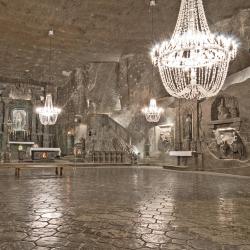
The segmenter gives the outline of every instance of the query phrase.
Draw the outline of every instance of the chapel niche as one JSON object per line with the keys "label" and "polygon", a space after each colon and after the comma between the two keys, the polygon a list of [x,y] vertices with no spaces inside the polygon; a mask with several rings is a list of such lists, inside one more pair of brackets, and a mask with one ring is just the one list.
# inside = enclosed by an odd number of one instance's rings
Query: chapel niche
{"label": "chapel niche", "polygon": [[211,106],[211,121],[209,124],[213,135],[209,146],[209,150],[217,157],[221,159],[238,159],[243,160],[246,156],[246,149],[240,134],[240,129],[241,121],[240,117],[239,106],[237,98],[232,96],[226,95],[218,95],[215,99]]}
{"label": "chapel niche", "polygon": [[219,128],[233,128],[237,130],[238,131],[240,131],[241,122],[239,108],[239,104],[237,98],[232,96],[226,95],[220,95],[215,98],[215,99],[211,106],[211,120],[209,124],[211,131],[213,131]]}
{"label": "chapel niche", "polygon": [[185,150],[190,150],[194,147],[193,142],[193,136],[194,138],[193,132],[194,128],[193,119],[193,111],[192,107],[188,107],[182,111],[182,116],[181,120],[182,126],[181,124],[182,130],[182,149]]}
{"label": "chapel niche", "polygon": [[31,124],[32,106],[30,102],[29,101],[21,100],[13,100],[10,104],[9,116],[11,123],[10,140],[13,141],[30,141],[31,139]]}
{"label": "chapel niche", "polygon": [[237,98],[232,96],[222,95],[220,95],[216,97],[212,105],[211,110],[211,121],[225,120],[228,119],[238,118],[240,114],[239,111],[239,106]]}

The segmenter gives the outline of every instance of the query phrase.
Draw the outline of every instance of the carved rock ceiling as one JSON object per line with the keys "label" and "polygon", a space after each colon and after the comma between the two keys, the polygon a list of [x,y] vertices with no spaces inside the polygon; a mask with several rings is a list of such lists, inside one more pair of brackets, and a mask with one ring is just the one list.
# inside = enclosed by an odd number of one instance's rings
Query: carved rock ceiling
{"label": "carved rock ceiling", "polygon": [[[52,70],[55,76],[55,82],[59,84],[68,78],[62,74],[63,71],[68,72],[77,67],[81,67],[86,61],[119,61],[121,55],[141,52],[147,54],[152,44],[151,37],[151,24],[147,0],[50,0],[0,0],[0,49],[1,53],[0,62],[0,77],[21,77],[26,74],[30,75],[34,80],[47,81],[49,50],[49,39],[47,35],[48,30],[52,26],[55,31],[54,48]],[[231,73],[250,65],[250,59],[247,51],[249,43],[246,37],[250,37],[250,0],[204,0],[205,7],[209,24],[219,31],[225,30],[239,37],[242,44],[240,55],[232,65]],[[155,41],[170,36],[174,28],[181,0],[158,0],[155,12]]]}

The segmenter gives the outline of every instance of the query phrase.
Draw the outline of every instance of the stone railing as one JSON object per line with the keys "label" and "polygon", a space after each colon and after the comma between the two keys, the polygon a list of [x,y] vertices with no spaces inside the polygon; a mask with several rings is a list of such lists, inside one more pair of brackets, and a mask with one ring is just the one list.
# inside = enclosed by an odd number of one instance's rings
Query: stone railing
{"label": "stone railing", "polygon": [[114,151],[95,151],[90,153],[87,160],[88,162],[105,163],[114,163],[118,164],[125,163],[131,163],[132,159],[131,158],[126,152]]}
{"label": "stone railing", "polygon": [[130,134],[127,129],[113,119],[107,114],[90,114],[89,116],[89,120],[90,126],[95,123],[103,124],[107,125],[110,129],[124,141],[127,143],[130,143],[130,138],[131,138]]}
{"label": "stone railing", "polygon": [[[94,159],[104,159],[97,162],[111,162],[116,163],[123,162],[129,162],[133,161],[136,157],[136,153],[134,152],[133,147],[130,143],[131,142],[131,138],[130,134],[128,130],[114,120],[107,114],[89,114],[88,124],[89,128],[95,130],[95,143],[96,147],[91,148],[89,154],[92,158],[87,161],[97,161]],[[102,129],[104,125],[105,129]],[[105,147],[101,146],[105,144]]]}

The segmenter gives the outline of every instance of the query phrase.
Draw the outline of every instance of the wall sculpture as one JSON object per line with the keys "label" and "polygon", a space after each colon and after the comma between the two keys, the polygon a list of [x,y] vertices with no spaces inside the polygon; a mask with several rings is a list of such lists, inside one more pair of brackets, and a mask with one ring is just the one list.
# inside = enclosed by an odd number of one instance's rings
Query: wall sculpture
{"label": "wall sculpture", "polygon": [[246,154],[246,152],[245,147],[239,134],[234,128],[220,128],[222,129],[217,129],[214,131],[214,135],[215,139],[213,140],[209,146],[210,151],[216,156],[221,159],[237,159],[241,160],[245,158]]}
{"label": "wall sculpture", "polygon": [[173,149],[174,145],[174,130],[172,126],[166,126],[162,125],[164,126],[159,126],[160,131],[159,135],[158,146],[159,151],[163,152],[167,152]]}
{"label": "wall sculpture", "polygon": [[218,95],[220,96],[216,97],[212,105],[211,116],[211,120],[213,121],[218,120],[222,120],[239,117],[239,107],[238,103],[237,98],[232,96],[226,95]]}

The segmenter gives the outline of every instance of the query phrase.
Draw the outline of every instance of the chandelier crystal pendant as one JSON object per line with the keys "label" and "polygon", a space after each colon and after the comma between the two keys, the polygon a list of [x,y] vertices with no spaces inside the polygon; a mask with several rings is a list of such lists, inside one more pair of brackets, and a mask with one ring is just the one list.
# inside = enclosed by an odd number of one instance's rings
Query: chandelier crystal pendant
{"label": "chandelier crystal pendant", "polygon": [[228,70],[230,60],[235,58],[237,51],[237,43],[231,38],[220,35],[212,34],[209,29],[204,10],[202,0],[182,0],[176,26],[173,34],[171,40],[163,42],[152,49],[151,56],[153,64],[158,67],[163,84],[169,94],[177,98],[196,99],[200,99],[217,95],[224,83]]}
{"label": "chandelier crystal pendant", "polygon": [[150,99],[150,101],[149,106],[142,109],[142,113],[144,114],[147,121],[153,123],[157,123],[160,119],[162,112],[163,114],[163,109],[161,107],[157,107],[156,100],[154,99]]}
{"label": "chandelier crystal pendant", "polygon": [[[40,121],[42,125],[54,125],[56,122],[59,114],[61,113],[61,109],[53,106],[52,97],[52,95],[51,94],[47,94],[46,97],[44,107],[40,107],[36,108],[36,112],[38,113]],[[54,37],[54,31],[50,29],[48,34],[50,38],[50,48],[49,67],[49,71],[50,81],[52,81],[51,72],[51,39],[53,35]]]}
{"label": "chandelier crystal pendant", "polygon": [[53,106],[52,100],[52,96],[51,94],[47,94],[46,97],[44,107],[38,107],[36,110],[36,111],[39,115],[40,122],[44,125],[53,125],[56,123],[58,116],[61,112],[61,109]]}

